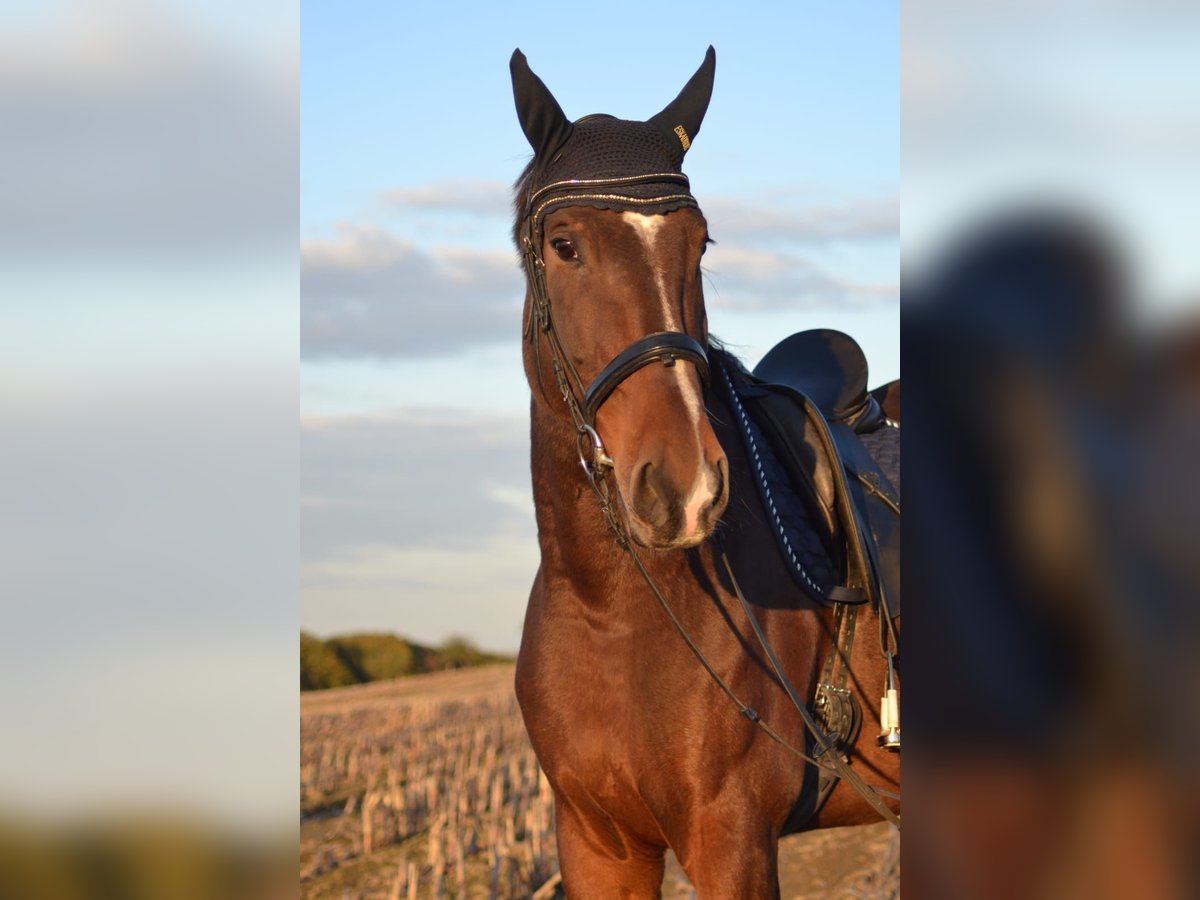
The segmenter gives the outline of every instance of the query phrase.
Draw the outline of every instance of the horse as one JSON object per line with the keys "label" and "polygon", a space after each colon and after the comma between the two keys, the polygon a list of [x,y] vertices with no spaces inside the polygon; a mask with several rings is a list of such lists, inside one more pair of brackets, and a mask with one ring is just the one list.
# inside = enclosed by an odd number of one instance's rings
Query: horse
{"label": "horse", "polygon": [[[813,734],[807,705],[828,662],[837,659],[866,716],[880,715],[880,685],[895,685],[888,658],[868,639],[838,645],[837,612],[798,584],[781,553],[756,487],[754,465],[737,426],[738,401],[720,386],[753,379],[708,333],[700,268],[710,232],[681,167],[710,102],[715,67],[713,47],[677,98],[646,122],[593,114],[572,122],[518,49],[509,63],[519,121],[535,154],[515,185],[515,238],[525,272],[523,364],[531,392],[531,470],[541,561],[530,593],[514,682],[529,737],[553,790],[560,873],[571,897],[659,897],[666,850],[672,850],[700,897],[778,898],[777,844],[784,832],[868,822],[898,812],[899,758],[864,727],[842,750],[852,769],[870,783],[866,800],[846,783],[858,777],[844,766],[817,803],[819,772],[841,758]],[[863,608],[860,618],[887,616]]]}

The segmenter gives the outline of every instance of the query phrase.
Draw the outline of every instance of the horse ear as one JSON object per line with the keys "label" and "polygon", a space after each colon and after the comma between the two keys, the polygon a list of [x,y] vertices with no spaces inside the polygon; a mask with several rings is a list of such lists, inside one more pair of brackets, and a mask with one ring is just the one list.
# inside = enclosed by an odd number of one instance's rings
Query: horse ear
{"label": "horse ear", "polygon": [[677,97],[660,112],[648,121],[662,128],[678,140],[682,148],[681,155],[687,151],[698,132],[711,97],[715,71],[715,50],[710,44],[703,62]]}
{"label": "horse ear", "polygon": [[543,159],[548,158],[567,140],[572,130],[572,125],[563,112],[559,104],[542,81],[529,67],[525,55],[517,48],[511,57],[510,66],[515,103],[521,126],[537,157]]}

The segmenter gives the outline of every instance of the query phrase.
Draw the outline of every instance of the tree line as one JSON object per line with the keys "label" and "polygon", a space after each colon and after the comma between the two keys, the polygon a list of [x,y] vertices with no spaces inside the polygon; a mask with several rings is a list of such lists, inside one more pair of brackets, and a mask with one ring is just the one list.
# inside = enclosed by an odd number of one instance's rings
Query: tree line
{"label": "tree line", "polygon": [[316,690],[397,678],[410,675],[491,663],[512,661],[510,657],[481,651],[465,638],[452,637],[439,647],[426,646],[389,633],[360,633],[322,639],[303,630],[300,635],[300,690]]}

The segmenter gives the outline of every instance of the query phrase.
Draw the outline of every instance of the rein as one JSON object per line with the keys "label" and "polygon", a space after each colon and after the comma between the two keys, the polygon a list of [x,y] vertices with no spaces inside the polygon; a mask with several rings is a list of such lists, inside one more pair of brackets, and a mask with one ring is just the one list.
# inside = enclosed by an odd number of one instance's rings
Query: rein
{"label": "rein", "polygon": [[836,750],[830,737],[822,732],[807,705],[802,702],[782,667],[741,589],[735,577],[726,553],[722,547],[721,560],[731,580],[736,594],[760,645],[767,657],[781,685],[800,714],[807,728],[821,746],[820,756],[828,754],[831,764],[818,763],[818,766],[832,772],[844,780],[883,818],[899,827],[899,817],[878,798],[882,794],[898,800],[899,796],[870,785],[861,778]]}
{"label": "rein", "polygon": [[[596,429],[595,415],[610,395],[630,375],[657,360],[670,368],[680,358],[695,365],[707,389],[711,377],[705,349],[691,336],[681,332],[655,332],[633,342],[610,361],[585,390],[555,327],[545,283],[545,263],[540,254],[542,213],[556,203],[608,201],[631,205],[651,201],[605,192],[631,184],[671,181],[689,184],[682,174],[655,174],[622,179],[575,180],[550,184],[531,194],[526,204],[521,246],[532,302],[524,334],[533,347],[539,383],[541,378],[539,335],[545,335],[556,383],[576,431],[580,463],[597,498],[604,519],[620,547],[627,552],[663,610],[695,658],[743,715],[765,732],[771,739],[804,761],[846,781],[881,817],[899,827],[899,818],[879,797],[899,799],[898,795],[867,784],[837,752],[835,739],[824,732],[792,685],[736,580],[723,546],[718,547],[719,556],[747,618],[780,683],[818,746],[816,757],[808,755],[786,740],[735,694],[688,633],[641,560],[621,519],[628,521],[628,512],[620,502],[620,519],[614,507],[606,476],[613,464]],[[668,200],[691,200],[691,194],[671,195]],[[535,202],[547,194],[553,195],[535,207]]]}
{"label": "rein", "polygon": [[898,800],[900,795],[867,784],[838,753],[835,739],[824,733],[805,703],[800,699],[756,617],[737,580],[723,545],[718,549],[719,557],[755,635],[780,684],[800,715],[807,729],[819,747],[814,758],[793,745],[762,719],[758,712],[741,700],[715,669],[680,621],[637,553],[632,542],[607,511],[606,520],[615,532],[618,544],[627,551],[664,612],[693,655],[716,684],[737,707],[739,713],[756,725],[774,741],[801,759],[844,780],[883,818],[899,828],[900,819],[879,797],[884,796]]}

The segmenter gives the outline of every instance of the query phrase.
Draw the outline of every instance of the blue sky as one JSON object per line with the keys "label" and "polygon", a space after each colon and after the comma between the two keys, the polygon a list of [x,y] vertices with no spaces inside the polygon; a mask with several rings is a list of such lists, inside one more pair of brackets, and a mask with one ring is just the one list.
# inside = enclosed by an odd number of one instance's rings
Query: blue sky
{"label": "blue sky", "polygon": [[509,236],[509,187],[531,154],[514,114],[507,60],[518,46],[573,119],[595,111],[644,120],[672,99],[714,44],[718,67],[712,103],[685,166],[718,243],[708,254],[706,292],[712,329],[754,362],[777,340],[804,327],[833,326],[854,334],[867,350],[877,383],[899,374],[898,284],[899,253],[898,8],[891,4],[780,4],[737,13],[727,3],[670,7],[618,2],[597,8],[506,9],[470,3],[439,8],[360,3],[302,5],[302,210],[302,519],[301,625],[322,635],[360,629],[393,630],[428,641],[459,632],[493,649],[514,650],[537,557],[527,471],[527,390],[520,367],[519,310],[523,287]]}

